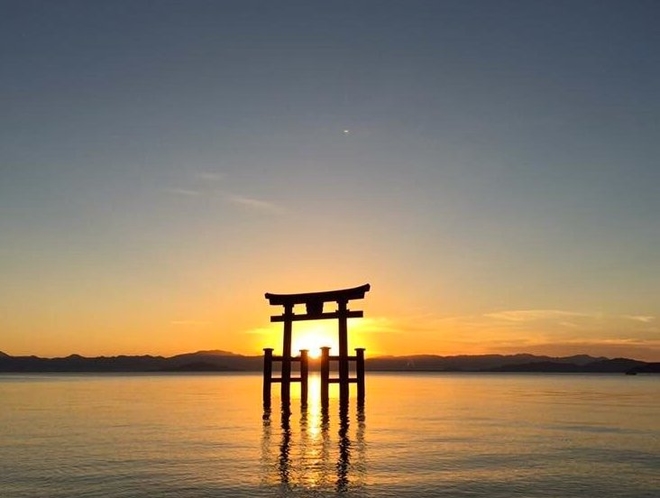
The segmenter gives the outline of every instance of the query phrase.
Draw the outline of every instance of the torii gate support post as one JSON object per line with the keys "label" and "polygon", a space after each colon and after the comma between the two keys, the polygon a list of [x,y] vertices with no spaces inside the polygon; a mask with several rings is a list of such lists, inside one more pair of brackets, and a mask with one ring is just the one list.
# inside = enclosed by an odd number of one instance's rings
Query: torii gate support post
{"label": "torii gate support post", "polygon": [[304,349],[300,351],[300,372],[301,394],[301,404],[304,408],[307,406],[308,392],[308,373],[309,369],[308,358],[308,350]]}
{"label": "torii gate support post", "polygon": [[[290,382],[301,382],[301,402],[302,406],[307,406],[308,392],[309,359],[308,350],[304,349],[300,350],[300,356],[293,357],[289,354],[290,365],[295,362],[299,362],[300,366],[299,373],[300,377],[291,377],[291,367],[288,375],[289,382],[285,382],[285,377],[283,373],[284,367],[284,355],[280,356],[273,355],[273,348],[264,348],[263,385],[263,406],[265,411],[269,411],[271,406],[271,392],[273,383],[281,383],[282,398],[283,408],[288,409],[290,398]],[[273,378],[273,363],[277,361],[281,362],[282,366],[282,373],[279,377]],[[288,384],[287,388],[284,384]]]}
{"label": "torii gate support post", "polygon": [[329,386],[330,358],[329,354],[331,347],[321,347],[321,369],[320,373],[321,381],[321,398],[322,408],[327,408],[329,399]]}
{"label": "torii gate support post", "polygon": [[293,304],[286,304],[284,308],[283,352],[282,357],[281,384],[281,397],[282,403],[288,405],[290,401],[291,364],[292,325],[293,311]]}
{"label": "torii gate support post", "polygon": [[349,394],[349,369],[348,348],[347,303],[346,299],[338,302],[338,313],[339,357],[339,373],[340,395],[340,400],[348,400]]}
{"label": "torii gate support post", "polygon": [[363,407],[365,400],[365,348],[356,348],[356,369],[357,391],[357,401],[358,407]]}
{"label": "torii gate support post", "polygon": [[271,405],[271,392],[272,372],[273,352],[273,348],[264,348],[264,357],[263,380],[263,402],[264,410],[269,410]]}

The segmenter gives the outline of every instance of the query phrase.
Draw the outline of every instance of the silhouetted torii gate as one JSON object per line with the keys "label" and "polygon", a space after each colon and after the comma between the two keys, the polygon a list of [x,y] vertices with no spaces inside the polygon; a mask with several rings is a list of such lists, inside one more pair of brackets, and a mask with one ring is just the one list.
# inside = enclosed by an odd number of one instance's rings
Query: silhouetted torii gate
{"label": "silhouetted torii gate", "polygon": [[[301,403],[306,406],[307,398],[308,358],[307,350],[300,350],[300,356],[293,357],[291,353],[292,339],[292,325],[294,321],[330,319],[338,319],[339,356],[330,356],[328,347],[322,347],[321,368],[321,399],[323,407],[328,405],[329,383],[340,383],[340,403],[347,403],[349,395],[349,383],[357,383],[357,396],[358,404],[363,405],[365,396],[364,367],[364,348],[356,348],[356,356],[348,356],[348,318],[363,318],[363,311],[352,311],[348,309],[348,301],[362,299],[370,289],[370,285],[366,284],[355,288],[330,291],[295,294],[264,294],[271,305],[281,305],[285,308],[282,315],[271,316],[271,322],[284,322],[282,356],[274,356],[272,348],[264,348],[263,397],[264,408],[269,408],[271,399],[271,383],[281,383],[281,403],[288,405],[290,401],[290,382],[301,382]],[[273,361],[281,361],[281,377],[272,378],[272,365]],[[330,378],[330,361],[339,361],[338,378]],[[291,362],[300,362],[300,377],[291,377]],[[328,302],[334,302],[338,305],[335,311],[324,312],[324,304]],[[349,363],[355,360],[356,370],[356,378],[349,378]],[[294,305],[305,304],[305,314],[294,314]]]}

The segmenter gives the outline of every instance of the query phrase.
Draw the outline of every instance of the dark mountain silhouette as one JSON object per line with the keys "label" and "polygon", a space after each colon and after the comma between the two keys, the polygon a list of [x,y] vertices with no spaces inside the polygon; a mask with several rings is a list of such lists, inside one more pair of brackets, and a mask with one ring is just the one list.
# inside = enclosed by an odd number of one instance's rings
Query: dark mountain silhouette
{"label": "dark mountain silhouette", "polygon": [[202,350],[192,353],[185,353],[174,356],[173,358],[192,356],[200,355],[209,356],[241,356],[235,353],[223,350]]}
{"label": "dark mountain silhouette", "polygon": [[617,358],[615,359],[600,359],[588,363],[578,364],[560,361],[549,361],[545,360],[541,361],[518,364],[508,364],[498,367],[490,369],[490,371],[497,372],[543,372],[586,373],[626,373],[632,369],[644,366],[646,362],[623,358]]}
{"label": "dark mountain silhouette", "polygon": [[214,350],[182,354],[171,357],[145,355],[137,356],[114,356],[86,357],[76,354],[60,358],[42,358],[34,356],[0,356],[0,372],[143,372],[176,371],[257,371],[262,368],[263,360],[261,356],[244,356],[221,350]]}
{"label": "dark mountain silhouette", "polygon": [[231,371],[231,369],[224,365],[220,365],[216,364],[206,361],[192,361],[192,362],[179,365],[168,366],[162,369],[162,371],[169,372],[208,372]]}
{"label": "dark mountain silhouette", "polygon": [[614,372],[612,373],[626,372],[632,369],[646,365],[646,362],[639,361],[625,358],[616,358],[609,360],[603,360],[585,365],[585,371],[606,372]]}
{"label": "dark mountain silhouette", "polygon": [[[510,355],[468,355],[448,356],[428,355],[394,356],[367,358],[365,367],[370,371],[395,371],[478,372],[555,372],[578,373],[658,373],[660,363],[649,363],[631,359],[621,358],[612,359],[582,355],[566,357],[551,357],[526,354]],[[247,356],[219,350],[211,350],[182,354],[169,357],[145,355],[138,356],[86,357],[76,354],[60,358],[42,358],[35,356],[11,356],[4,353],[0,354],[0,372],[186,372],[261,371],[263,366],[263,356]],[[310,360],[310,368],[318,369],[318,360]]]}
{"label": "dark mountain silhouette", "polygon": [[[501,368],[505,371],[511,371],[518,366],[531,365],[525,369],[521,367],[519,371],[534,371],[532,364],[542,369],[544,365],[550,369],[546,371],[561,371],[562,366],[553,366],[556,365],[582,366],[606,359],[602,357],[597,358],[586,355],[581,355],[559,358],[526,354],[517,354],[515,355],[466,355],[452,356],[420,355],[396,357],[385,357],[368,359],[367,364],[371,370],[438,371],[496,371]],[[567,372],[571,368],[564,368]]]}
{"label": "dark mountain silhouette", "polygon": [[541,372],[564,373],[575,373],[584,371],[584,366],[571,363],[567,363],[550,361],[539,361],[537,362],[533,362],[518,364],[508,364],[488,369],[487,371],[494,372]]}
{"label": "dark mountain silhouette", "polygon": [[570,363],[578,365],[585,365],[593,362],[597,360],[607,360],[607,358],[603,357],[594,358],[594,357],[587,355],[583,354],[581,355],[576,355],[568,357],[558,358],[555,360],[564,363]]}
{"label": "dark mountain silhouette", "polygon": [[660,362],[655,362],[651,363],[647,363],[634,367],[625,373],[634,375],[638,373],[656,373],[656,374],[660,373]]}

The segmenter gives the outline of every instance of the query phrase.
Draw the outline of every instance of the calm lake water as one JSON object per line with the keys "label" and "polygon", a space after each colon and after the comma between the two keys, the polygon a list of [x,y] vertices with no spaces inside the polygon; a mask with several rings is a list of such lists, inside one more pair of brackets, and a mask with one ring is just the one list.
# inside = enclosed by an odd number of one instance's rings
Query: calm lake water
{"label": "calm lake water", "polygon": [[121,497],[332,496],[340,492],[349,496],[472,497],[660,497],[660,376],[588,375],[388,374],[368,373],[365,411],[357,411],[353,398],[347,417],[341,417],[334,398],[325,417],[320,408],[317,378],[310,381],[310,404],[305,412],[294,399],[290,417],[282,417],[276,397],[272,415],[264,420],[261,405],[261,379],[258,374],[68,375],[0,375],[0,497]]}

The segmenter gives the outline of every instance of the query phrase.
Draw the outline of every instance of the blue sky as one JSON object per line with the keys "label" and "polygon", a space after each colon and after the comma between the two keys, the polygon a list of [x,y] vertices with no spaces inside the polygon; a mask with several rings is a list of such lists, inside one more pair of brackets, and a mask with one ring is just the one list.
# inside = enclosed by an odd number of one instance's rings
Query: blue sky
{"label": "blue sky", "polygon": [[410,1],[185,1],[3,1],[0,22],[2,116],[0,134],[0,350],[15,354],[165,352],[216,347],[244,352],[258,351],[271,338],[263,332],[270,312],[262,293],[307,291],[372,283],[373,289],[364,305],[371,322],[361,337],[372,351],[460,353],[529,351],[552,353],[594,352],[660,359],[660,238],[659,213],[660,32],[656,29],[660,8],[656,1]]}

